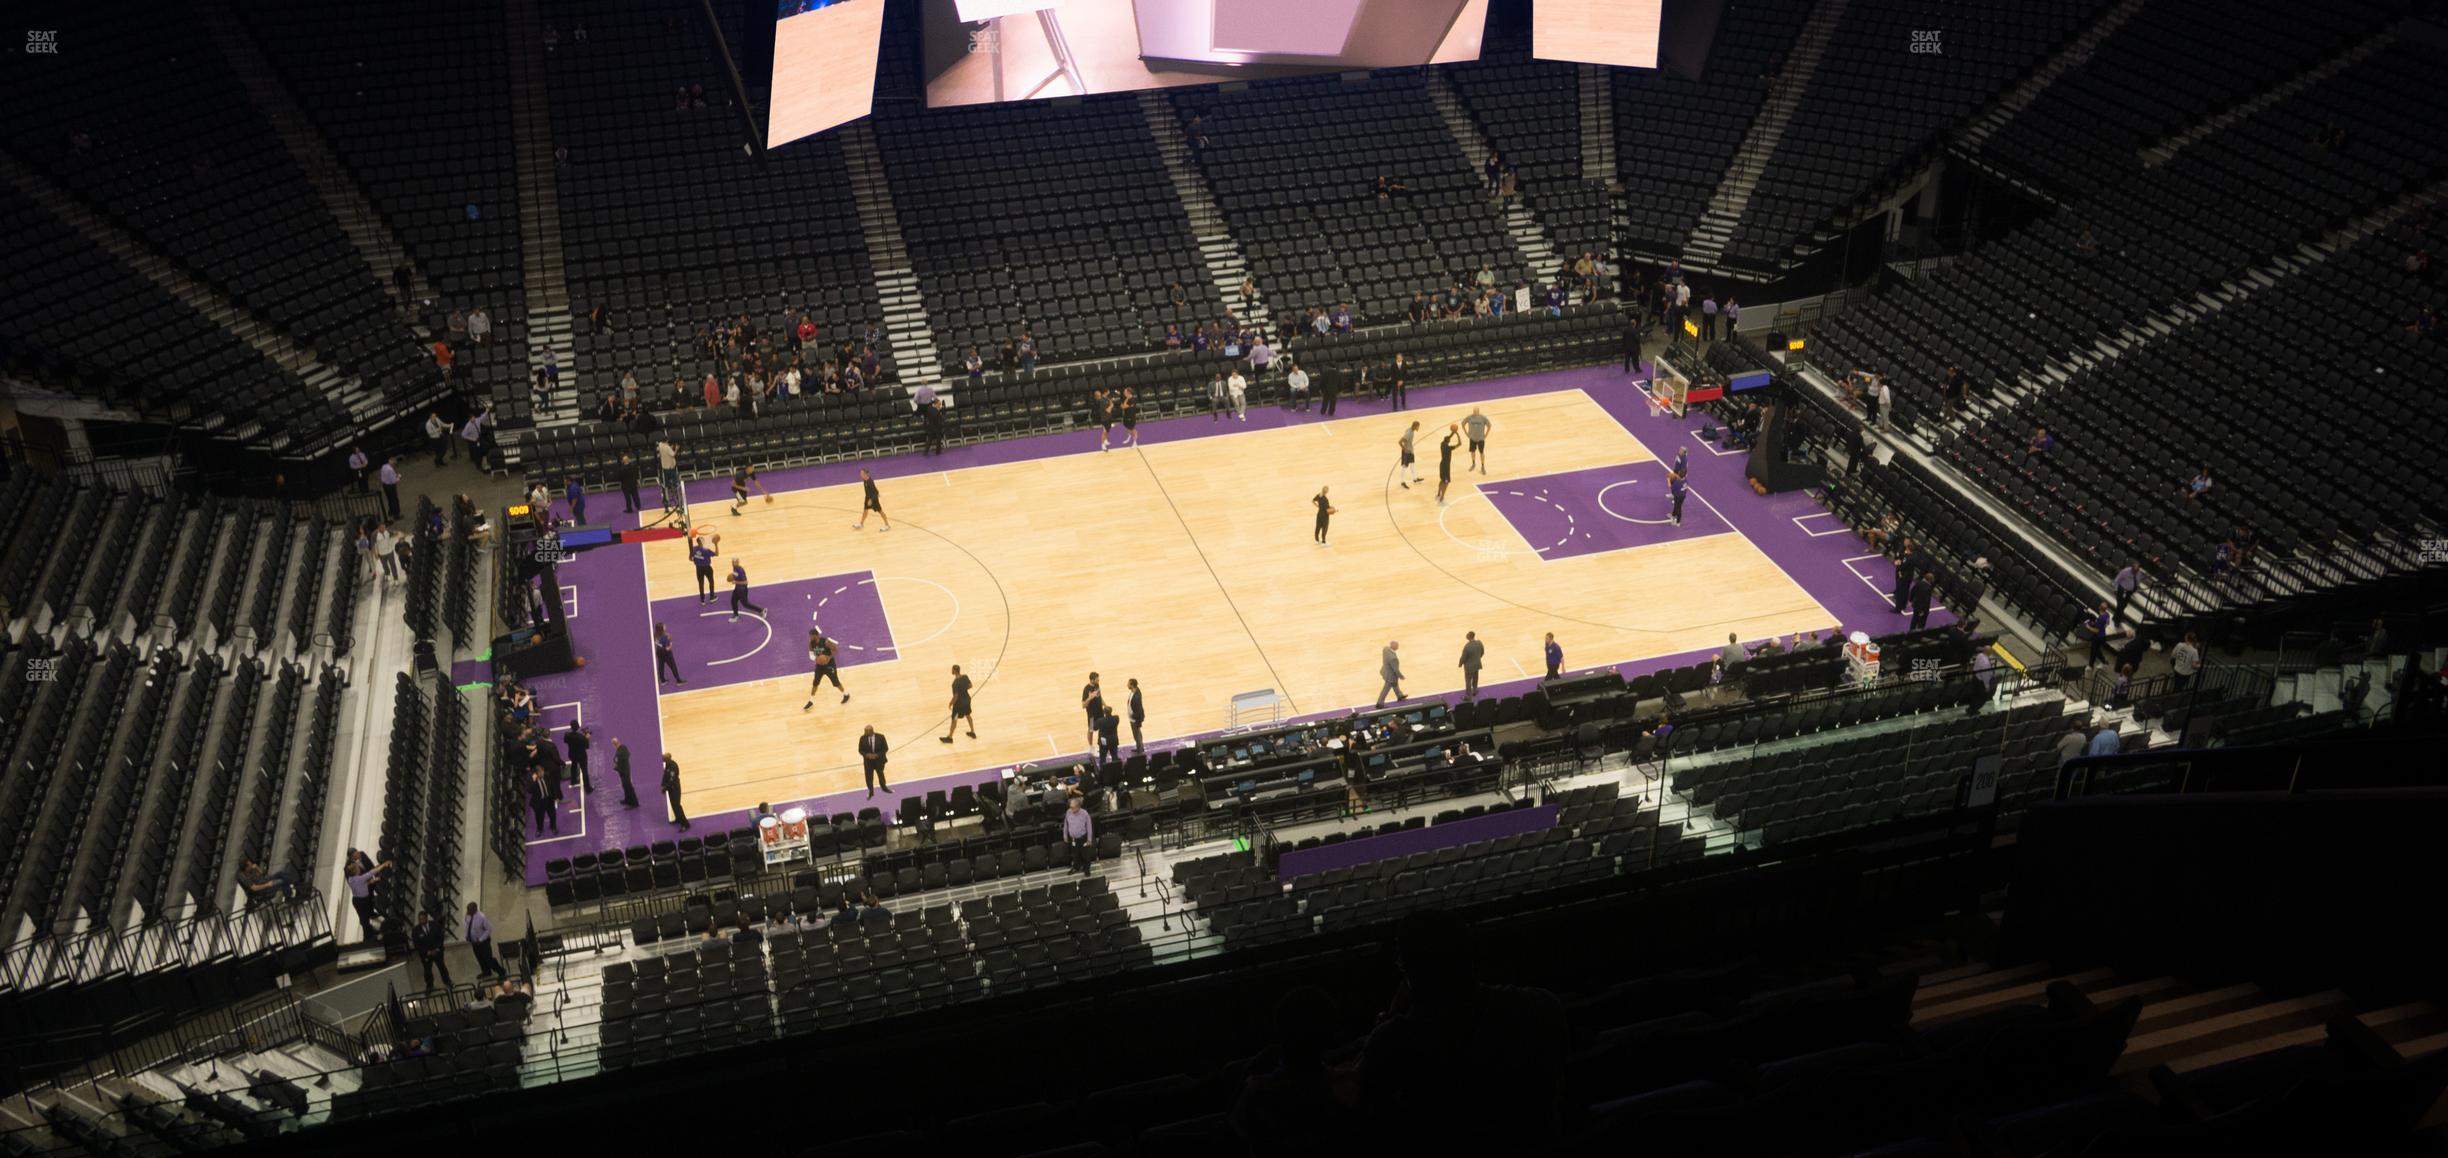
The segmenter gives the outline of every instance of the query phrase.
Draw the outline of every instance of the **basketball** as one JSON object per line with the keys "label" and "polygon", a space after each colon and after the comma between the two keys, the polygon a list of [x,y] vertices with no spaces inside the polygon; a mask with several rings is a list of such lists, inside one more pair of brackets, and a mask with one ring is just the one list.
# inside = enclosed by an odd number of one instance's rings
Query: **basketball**
{"label": "basketball", "polygon": [[586,666],[587,661],[584,656],[577,656],[574,660],[575,667],[582,668]]}
{"label": "basketball", "polygon": [[769,494],[765,496],[765,502],[769,505],[775,502],[775,497]]}

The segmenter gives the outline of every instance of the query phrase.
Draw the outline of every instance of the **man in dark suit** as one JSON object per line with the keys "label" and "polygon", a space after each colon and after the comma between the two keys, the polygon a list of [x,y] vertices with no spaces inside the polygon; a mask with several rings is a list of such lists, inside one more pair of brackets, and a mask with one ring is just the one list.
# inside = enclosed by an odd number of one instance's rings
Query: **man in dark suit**
{"label": "man in dark suit", "polygon": [[888,757],[888,746],[885,738],[876,732],[872,725],[867,725],[857,745],[862,761],[867,787],[867,796],[872,799],[879,785],[889,795],[892,791],[884,776]]}
{"label": "man in dark suit", "polygon": [[412,946],[422,968],[425,989],[434,988],[435,975],[439,974],[442,986],[447,989],[453,984],[444,957],[446,934],[430,912],[421,912],[412,930]]}
{"label": "man in dark suit", "polygon": [[1484,644],[1476,639],[1475,632],[1466,632],[1466,642],[1461,651],[1459,665],[1463,669],[1465,683],[1463,695],[1466,701],[1475,699],[1484,655]]}
{"label": "man in dark suit", "polygon": [[630,752],[618,738],[613,737],[615,768],[622,790],[622,803],[625,808],[637,808],[639,804],[631,778]]}
{"label": "man in dark suit", "polygon": [[1119,716],[1109,710],[1097,722],[1096,735],[1100,766],[1118,762],[1118,734]]}
{"label": "man in dark suit", "polygon": [[687,831],[691,826],[682,804],[680,773],[677,763],[670,753],[666,752],[663,757],[662,787],[673,820],[681,831]]}
{"label": "man in dark suit", "polygon": [[1341,366],[1332,366],[1323,370],[1318,376],[1320,387],[1321,417],[1332,417],[1336,412],[1337,400],[1344,387],[1349,372]]}
{"label": "man in dark suit", "polygon": [[1135,753],[1144,754],[1142,728],[1145,718],[1145,712],[1140,688],[1135,678],[1127,679],[1128,695],[1127,699],[1128,721],[1132,733]]}
{"label": "man in dark suit", "polygon": [[574,775],[575,782],[591,790],[591,775],[587,758],[592,741],[583,727],[573,725],[565,734],[564,739],[569,767]]}
{"label": "man in dark suit", "polygon": [[1910,590],[1911,612],[1910,626],[1912,630],[1924,629],[1928,620],[1934,595],[1934,572],[1923,571]]}
{"label": "man in dark suit", "polygon": [[1913,580],[1919,572],[1918,555],[1914,542],[1910,536],[1904,536],[1899,541],[1895,553],[1896,571],[1891,601],[1897,614],[1907,613],[1910,605],[1910,591]]}
{"label": "man in dark suit", "polygon": [[620,461],[619,480],[624,502],[625,512],[634,513],[643,505],[639,493],[641,469],[632,455],[623,454]]}

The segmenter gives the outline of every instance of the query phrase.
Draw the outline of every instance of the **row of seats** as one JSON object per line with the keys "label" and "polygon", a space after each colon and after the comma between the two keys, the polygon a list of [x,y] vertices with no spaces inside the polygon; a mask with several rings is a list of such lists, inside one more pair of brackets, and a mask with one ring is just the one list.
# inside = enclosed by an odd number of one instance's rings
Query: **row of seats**
{"label": "row of seats", "polygon": [[[942,365],[955,368],[972,348],[991,360],[1002,343],[1029,331],[1042,359],[1084,360],[1157,347],[1167,324],[1220,318],[1223,309],[1190,225],[1134,97],[1120,96],[926,111],[881,109],[875,121],[901,227],[927,303]],[[1185,316],[1175,316],[1168,293],[1178,285],[1186,298]]]}
{"label": "row of seats", "polygon": [[2210,0],[2162,0],[2142,5],[2079,65],[2053,81],[1978,150],[1982,161],[2058,198],[2079,198],[2124,179],[2141,169],[2143,149],[2277,84],[2404,13],[2409,6],[2396,0],[2350,0],[2314,13],[2278,0],[2215,3]]}
{"label": "row of seats", "polygon": [[1791,250],[1807,236],[1936,153],[1942,138],[2044,60],[2107,6],[2102,0],[2054,0],[2003,7],[1966,7],[1941,0],[1854,0],[1846,6],[1773,153],[1767,159],[1723,260],[1745,268],[1775,273],[1789,263]]}
{"label": "row of seats", "polygon": [[[433,385],[432,375],[376,278],[213,43],[200,15],[184,11],[149,20],[125,13],[91,12],[76,28],[90,59],[85,67],[44,76],[15,73],[0,85],[11,105],[28,113],[11,124],[18,153],[93,209],[158,252],[182,275],[206,283],[328,366],[360,380],[379,408],[397,411]],[[329,448],[345,438],[349,415],[335,407],[274,406],[283,425],[258,439],[267,448]]]}
{"label": "row of seats", "polygon": [[[883,311],[838,133],[821,134],[751,157],[744,155],[736,112],[718,95],[701,108],[675,109],[675,90],[698,84],[708,93],[728,92],[717,46],[704,18],[651,5],[554,0],[540,6],[542,19],[590,30],[584,45],[566,40],[543,61],[554,145],[568,151],[555,168],[563,258],[578,332],[579,365],[562,369],[578,383],[582,406],[633,371],[643,383],[699,382],[714,364],[684,341],[690,327],[746,314],[767,325],[807,312],[829,342],[882,319]],[[729,45],[747,44],[740,9],[717,13]],[[598,305],[608,311],[611,332],[589,337],[583,314]]]}
{"label": "row of seats", "polygon": [[[1447,128],[1432,109],[1420,75],[1385,71],[1354,83],[1337,77],[1284,80],[1239,91],[1176,95],[1172,101],[1185,120],[1196,114],[1211,145],[1195,157],[1260,285],[1273,301],[1319,305],[1348,301],[1365,320],[1397,319],[1413,291],[1443,288],[1450,271],[1490,268],[1504,287],[1528,280],[1529,268]],[[1373,191],[1379,176],[1398,178],[1409,191],[1381,201]]]}

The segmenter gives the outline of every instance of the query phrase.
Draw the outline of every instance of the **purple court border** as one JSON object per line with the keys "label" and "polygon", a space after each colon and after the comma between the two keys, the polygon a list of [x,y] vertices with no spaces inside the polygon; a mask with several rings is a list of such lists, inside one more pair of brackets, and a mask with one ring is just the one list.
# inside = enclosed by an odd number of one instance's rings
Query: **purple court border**
{"label": "purple court border", "polygon": [[[1833,617],[1827,627],[1889,633],[1907,625],[1888,600],[1894,569],[1849,533],[1831,533],[1824,506],[1807,491],[1758,496],[1749,489],[1743,453],[1720,454],[1696,436],[1707,416],[1654,414],[1641,387],[1651,375],[1646,364],[1634,375],[1608,365],[1413,390],[1413,407],[1455,405],[1580,388],[1660,461],[1687,451],[1689,488],[1685,523],[1695,525],[1706,511],[1752,544]],[[582,614],[571,618],[573,641],[589,666],[533,681],[544,704],[579,703],[594,732],[595,790],[576,793],[560,839],[530,843],[528,882],[541,884],[547,859],[668,839],[677,834],[657,791],[661,738],[650,643],[637,618],[647,604],[641,544],[585,551],[561,568],[564,579],[588,586],[591,605],[639,608],[632,616]],[[938,455],[904,454],[863,462],[828,463],[763,472],[764,485],[776,492],[853,484],[862,465],[876,476],[889,512],[894,480],[967,468],[1097,452],[1093,429],[950,447]],[[1383,400],[1345,400],[1338,418],[1272,408],[1252,408],[1246,422],[1216,424],[1202,415],[1144,422],[1139,439],[1151,445],[1387,413]],[[997,780],[1006,764],[895,784],[896,793],[872,801],[889,818],[898,799]],[[624,809],[610,771],[613,734],[628,744],[641,807]],[[777,810],[796,805],[825,816],[869,806],[863,788],[770,804]],[[1704,661],[1718,648],[1636,659],[1613,665],[1626,679]],[[691,505],[729,504],[728,479],[708,478],[687,483]],[[750,809],[694,816],[695,831],[714,832],[750,824]],[[594,495],[599,521],[624,530],[638,525],[636,516],[603,511],[618,495]],[[1524,679],[1482,684],[1482,698],[1522,695],[1539,681]],[[1184,747],[1220,733],[1206,732],[1164,740],[1164,747]],[[1341,716],[1363,704],[1298,716],[1287,723]],[[1033,762],[1058,766],[1088,758],[1087,753],[1070,753]],[[1569,674],[1599,669],[1571,666],[1570,638],[1559,632]],[[649,510],[659,510],[660,491],[649,484],[642,492]],[[1458,691],[1412,697],[1457,702]],[[1933,624],[1953,622],[1945,609],[1935,609]],[[1500,431],[1489,450],[1505,453]],[[682,760],[684,795],[690,766]]]}

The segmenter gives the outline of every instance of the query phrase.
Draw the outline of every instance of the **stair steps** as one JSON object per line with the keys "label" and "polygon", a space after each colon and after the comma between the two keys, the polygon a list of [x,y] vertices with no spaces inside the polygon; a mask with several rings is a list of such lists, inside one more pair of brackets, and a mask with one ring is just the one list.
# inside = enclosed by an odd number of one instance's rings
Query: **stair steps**
{"label": "stair steps", "polygon": [[[1565,265],[1524,197],[1518,195],[1501,209],[1507,234],[1540,284],[1550,284],[1560,279]],[[1492,148],[1441,71],[1433,68],[1424,71],[1430,99],[1474,174],[1482,171]]]}
{"label": "stair steps", "polygon": [[892,351],[897,382],[908,389],[931,383],[947,407],[956,407],[956,381],[945,376],[937,343],[891,196],[889,181],[869,121],[861,120],[843,128],[839,135],[884,316],[881,323],[887,346]]}
{"label": "stair steps", "polygon": [[1264,303],[1262,286],[1258,300],[1251,300],[1242,292],[1245,280],[1255,284],[1244,256],[1202,174],[1192,161],[1176,110],[1168,98],[1154,91],[1142,91],[1138,97],[1144,119],[1190,224],[1205,265],[1226,309],[1235,317],[1249,321],[1263,331],[1271,328],[1271,315]]}

